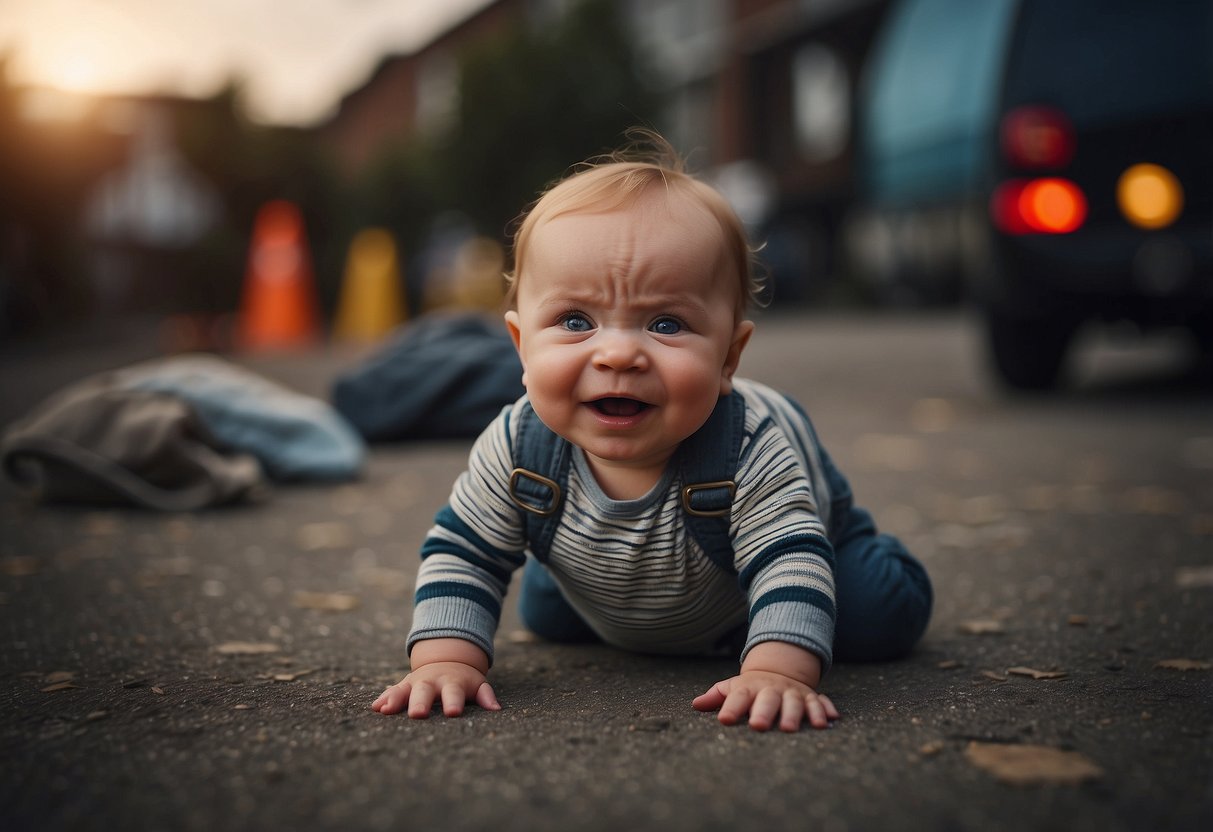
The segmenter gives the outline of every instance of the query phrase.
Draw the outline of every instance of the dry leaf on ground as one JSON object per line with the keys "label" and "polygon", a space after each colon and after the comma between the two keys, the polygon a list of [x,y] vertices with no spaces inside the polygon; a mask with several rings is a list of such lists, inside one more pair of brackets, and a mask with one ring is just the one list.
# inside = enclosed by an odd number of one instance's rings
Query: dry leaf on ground
{"label": "dry leaf on ground", "polygon": [[85,517],[84,530],[86,535],[94,537],[111,536],[117,534],[122,531],[123,526],[116,516],[106,513],[91,513]]}
{"label": "dry leaf on ground", "polygon": [[332,593],[297,591],[294,595],[293,602],[296,607],[331,612],[343,612],[355,609],[361,604],[358,596],[347,593]]}
{"label": "dry leaf on ground", "polygon": [[76,675],[74,671],[65,671],[61,670],[48,673],[44,676],[43,681],[48,684],[53,684],[71,681]]}
{"label": "dry leaf on ground", "polygon": [[356,576],[362,584],[380,589],[389,596],[402,596],[413,590],[414,580],[414,574],[400,570],[381,567],[370,567],[357,570]]}
{"label": "dry leaf on ground", "polygon": [[297,533],[297,543],[300,548],[307,551],[316,551],[330,549],[342,549],[351,546],[353,542],[353,536],[348,524],[340,522],[315,522],[300,527]]}
{"label": "dry leaf on ground", "polygon": [[79,686],[66,681],[64,681],[44,686],[46,687],[41,688],[41,692],[47,693],[73,689],[78,689]]}
{"label": "dry leaf on ground", "polygon": [[280,649],[278,645],[272,643],[258,642],[233,641],[223,643],[212,648],[213,652],[223,655],[254,655],[278,652]]}
{"label": "dry leaf on ground", "polygon": [[1156,486],[1141,486],[1129,490],[1123,497],[1122,501],[1127,511],[1134,514],[1161,516],[1181,516],[1187,509],[1187,498],[1181,492]]}
{"label": "dry leaf on ground", "polygon": [[1068,673],[1060,671],[1044,671],[1022,666],[1007,668],[1007,673],[1013,675],[1030,677],[1036,680],[1046,680],[1067,678]]}
{"label": "dry leaf on ground", "polygon": [[968,526],[978,526],[991,524],[1003,519],[1006,515],[1007,507],[1005,499],[998,495],[979,495],[961,499],[958,504],[958,510],[957,521]]}
{"label": "dry leaf on ground", "polygon": [[1208,670],[1213,668],[1213,663],[1208,661],[1183,658],[1178,658],[1160,661],[1155,664],[1156,668],[1184,671],[1195,670]]}
{"label": "dry leaf on ground", "polygon": [[917,401],[912,405],[909,416],[911,425],[915,430],[926,433],[937,433],[944,432],[952,428],[956,420],[955,409],[949,400],[938,398],[925,398]]}
{"label": "dry leaf on ground", "polygon": [[1007,676],[994,672],[995,671],[983,670],[980,675],[987,679],[998,682],[1005,682],[1008,680]]}
{"label": "dry leaf on ground", "polygon": [[152,574],[165,577],[187,577],[193,575],[193,559],[184,556],[164,558],[155,558],[147,561],[146,566]]}
{"label": "dry leaf on ground", "polygon": [[1213,565],[1208,566],[1183,567],[1176,570],[1175,575],[1176,586],[1183,589],[1200,588],[1213,588]]}
{"label": "dry leaf on ground", "polygon": [[284,672],[273,674],[271,678],[275,681],[280,682],[292,682],[302,677],[316,672],[314,668],[292,672]]}
{"label": "dry leaf on ground", "polygon": [[21,577],[30,576],[38,573],[41,567],[39,559],[32,556],[12,556],[0,558],[0,573],[13,577]]}
{"label": "dry leaf on ground", "polygon": [[1001,634],[1005,632],[1002,622],[992,619],[975,620],[965,621],[958,625],[958,629],[962,633],[970,635],[984,635]]}
{"label": "dry leaf on ground", "polygon": [[1072,785],[1103,776],[1103,771],[1090,759],[1079,753],[1041,745],[1023,745],[971,742],[965,751],[965,756],[970,763],[1005,783],[1016,785]]}
{"label": "dry leaf on ground", "polygon": [[869,469],[908,472],[920,470],[926,466],[929,457],[924,443],[917,439],[909,436],[882,434],[862,434],[854,443],[855,452],[861,467]]}

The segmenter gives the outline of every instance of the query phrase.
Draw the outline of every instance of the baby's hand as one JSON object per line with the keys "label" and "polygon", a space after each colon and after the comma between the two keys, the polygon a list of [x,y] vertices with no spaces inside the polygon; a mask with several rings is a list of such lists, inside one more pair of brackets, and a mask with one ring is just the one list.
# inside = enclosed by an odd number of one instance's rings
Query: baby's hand
{"label": "baby's hand", "polygon": [[838,719],[840,714],[830,699],[802,682],[772,671],[744,670],[738,675],[718,682],[691,703],[699,711],[719,710],[718,720],[725,725],[735,725],[749,711],[749,726],[754,730],[765,731],[771,728],[779,716],[779,728],[787,733],[799,730],[802,720],[807,719],[811,726],[818,729],[829,728],[830,721]]}
{"label": "baby's hand", "polygon": [[432,662],[416,669],[398,683],[387,688],[371,705],[371,709],[382,714],[395,714],[407,708],[410,719],[423,719],[428,717],[436,699],[440,700],[444,716],[456,717],[462,714],[466,701],[473,701],[485,710],[500,710],[501,706],[483,673],[476,668],[460,662]]}

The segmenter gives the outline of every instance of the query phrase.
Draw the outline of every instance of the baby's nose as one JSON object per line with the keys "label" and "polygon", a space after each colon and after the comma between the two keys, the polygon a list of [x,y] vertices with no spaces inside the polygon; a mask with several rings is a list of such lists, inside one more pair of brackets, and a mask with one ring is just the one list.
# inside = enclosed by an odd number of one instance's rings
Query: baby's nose
{"label": "baby's nose", "polygon": [[599,333],[594,356],[594,364],[601,369],[606,369],[618,371],[647,369],[648,365],[648,358],[643,345],[643,340],[638,334],[620,330],[605,330]]}

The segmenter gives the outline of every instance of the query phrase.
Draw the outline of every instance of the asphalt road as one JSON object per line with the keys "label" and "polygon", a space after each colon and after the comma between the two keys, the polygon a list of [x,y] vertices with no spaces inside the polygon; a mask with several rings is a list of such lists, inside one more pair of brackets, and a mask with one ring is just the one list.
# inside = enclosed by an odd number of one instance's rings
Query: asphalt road
{"label": "asphalt road", "polygon": [[[634,656],[602,646],[558,647],[528,640],[507,611],[492,678],[505,710],[417,721],[370,712],[373,696],[402,675],[417,546],[467,454],[466,441],[375,447],[364,480],[350,485],[281,487],[263,505],[173,517],[129,510],[37,507],[7,486],[0,488],[0,766],[0,828],[20,829],[517,829],[1130,830],[1213,829],[1213,388],[1183,370],[1174,343],[1087,341],[1077,359],[1073,388],[1051,398],[1005,398],[985,378],[973,325],[962,315],[865,317],[767,316],[743,361],[743,373],[783,388],[805,402],[833,455],[882,527],[903,537],[934,575],[938,609],[917,654],[897,664],[835,667],[824,685],[845,715],[832,730],[788,735],[725,726],[689,707],[692,697],[733,670],[731,662]],[[155,354],[155,338],[137,328],[0,346],[0,421],[6,423],[68,380]],[[361,358],[353,352],[320,351],[240,361],[303,392],[324,396],[335,373]],[[240,642],[272,645],[273,652],[240,654]]]}

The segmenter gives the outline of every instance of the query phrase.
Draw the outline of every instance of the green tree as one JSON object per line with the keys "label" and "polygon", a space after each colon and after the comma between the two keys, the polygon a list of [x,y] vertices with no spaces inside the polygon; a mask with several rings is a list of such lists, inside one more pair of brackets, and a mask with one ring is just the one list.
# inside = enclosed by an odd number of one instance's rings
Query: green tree
{"label": "green tree", "polygon": [[348,241],[359,228],[376,225],[392,231],[406,259],[406,276],[412,308],[419,308],[426,248],[436,227],[456,216],[468,217],[478,232],[506,243],[510,222],[548,184],[577,162],[615,147],[629,126],[650,122],[658,104],[657,96],[638,78],[637,59],[615,0],[584,0],[557,24],[544,30],[519,24],[475,42],[459,54],[459,104],[456,117],[445,130],[389,143],[341,200],[344,209],[339,237]]}
{"label": "green tree", "polygon": [[609,0],[584,0],[551,29],[533,29],[520,26],[468,49],[460,58],[460,98],[457,122],[437,148],[436,166],[443,174],[441,200],[471,216],[485,233],[503,236],[507,225],[539,191],[575,163],[615,147],[628,127],[651,120],[657,103],[655,94],[641,82],[636,72],[637,58],[616,3]]}

